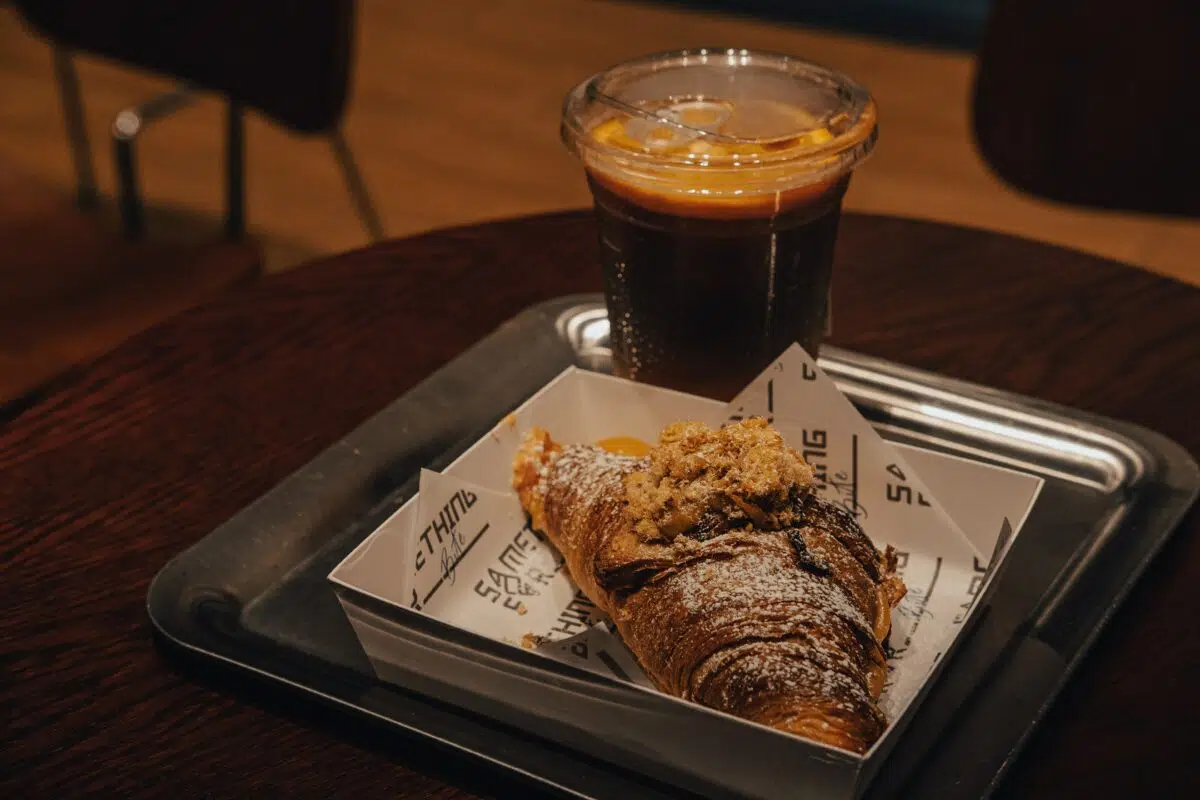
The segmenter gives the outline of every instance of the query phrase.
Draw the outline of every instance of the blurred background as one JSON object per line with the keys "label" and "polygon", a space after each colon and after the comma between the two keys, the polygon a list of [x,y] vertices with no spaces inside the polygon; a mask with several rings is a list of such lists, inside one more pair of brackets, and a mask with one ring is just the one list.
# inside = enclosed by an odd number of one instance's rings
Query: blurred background
{"label": "blurred background", "polygon": [[[1079,126],[1056,121],[1052,135],[1040,135],[1027,119],[1016,135],[1004,125],[1020,117],[1004,100],[1033,109],[1054,99],[1045,87],[1071,85],[1062,75],[1040,78],[1039,64],[1068,68],[1074,56],[1051,37],[1079,27],[1078,19],[1043,11],[1040,24],[1059,27],[1039,38],[1017,12],[1040,4],[997,0],[768,0],[693,2],[616,2],[601,0],[448,0],[439,4],[372,0],[333,4],[332,18],[348,23],[345,32],[324,25],[318,57],[256,40],[254,26],[199,29],[183,45],[155,33],[176,4],[140,3],[0,2],[0,402],[13,398],[135,333],[236,283],[371,242],[375,216],[387,238],[505,216],[584,206],[590,201],[580,168],[558,141],[558,108],[567,88],[609,64],[652,51],[705,44],[731,44],[794,54],[844,70],[874,91],[881,111],[877,153],[853,178],[848,208],[987,228],[1084,250],[1200,285],[1200,228],[1195,221],[1194,190],[1173,204],[1099,196],[1075,198],[1038,179],[1029,166],[1071,167],[1070,160],[1043,147],[1001,179],[995,161],[1024,141],[1072,147],[1082,130],[1136,137],[1146,124],[1130,125],[1126,95],[1158,102],[1148,82],[1100,85],[1096,101],[1067,109]],[[244,236],[228,236],[228,108],[221,81],[268,76],[284,81],[279,105],[259,94],[244,101]],[[199,84],[193,97],[169,97],[134,120],[140,217],[136,231],[121,217],[113,131],[120,114],[185,83]],[[1112,47],[1097,37],[1138,26],[1119,15],[1172,5],[1185,26],[1154,17],[1146,35],[1169,58],[1172,39],[1196,34],[1194,10],[1151,0],[1143,4],[1056,2],[1067,10],[1137,5],[1108,19],[1074,63],[1085,66],[1089,52]],[[226,33],[248,51],[209,87],[206,76],[153,74],[125,52],[185,61],[229,56]],[[991,81],[989,114],[976,110],[976,78],[981,55],[1025,69]],[[210,7],[272,8],[285,17],[305,4],[211,1]],[[75,82],[82,110],[72,158],[69,91]],[[77,182],[88,154],[95,179],[95,197]],[[982,151],[976,129],[982,121],[999,131]],[[1178,179],[1198,184],[1193,161],[1177,165]],[[346,74],[307,74],[341,58]],[[306,120],[305,100],[327,107]],[[1121,179],[1134,188],[1146,183],[1132,173]],[[1126,153],[1144,145],[1130,138]]]}

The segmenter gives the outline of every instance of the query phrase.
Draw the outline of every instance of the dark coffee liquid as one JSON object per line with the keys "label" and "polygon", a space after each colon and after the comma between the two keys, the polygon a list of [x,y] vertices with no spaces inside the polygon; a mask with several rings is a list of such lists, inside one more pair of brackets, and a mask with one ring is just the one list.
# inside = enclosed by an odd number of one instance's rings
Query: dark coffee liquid
{"label": "dark coffee liquid", "polygon": [[665,213],[646,209],[589,175],[598,220],[616,374],[632,379],[728,401],[795,341],[814,355],[824,333],[834,245],[848,176],[827,191],[769,218],[746,218],[740,213],[725,219]]}

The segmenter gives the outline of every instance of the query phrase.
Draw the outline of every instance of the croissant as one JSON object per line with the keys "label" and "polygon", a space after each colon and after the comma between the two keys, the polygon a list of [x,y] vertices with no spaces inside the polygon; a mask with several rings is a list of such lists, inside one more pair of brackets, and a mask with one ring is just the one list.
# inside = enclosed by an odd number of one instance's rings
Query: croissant
{"label": "croissant", "polygon": [[762,419],[751,419],[714,430],[700,423],[677,423],[666,428],[646,458],[617,455],[592,445],[557,444],[544,429],[531,429],[514,457],[513,484],[533,525],[559,549],[575,582],[615,623],[619,633],[654,684],[667,693],[829,745],[863,754],[888,724],[877,703],[887,672],[883,646],[891,627],[891,610],[905,594],[892,548],[879,552],[850,513],[814,494],[812,468]]}

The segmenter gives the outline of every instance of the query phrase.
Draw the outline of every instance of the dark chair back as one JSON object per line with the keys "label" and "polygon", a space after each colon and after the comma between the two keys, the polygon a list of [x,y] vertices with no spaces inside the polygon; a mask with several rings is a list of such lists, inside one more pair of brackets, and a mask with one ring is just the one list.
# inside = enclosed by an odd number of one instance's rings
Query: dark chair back
{"label": "dark chair back", "polygon": [[1195,142],[1200,123],[1197,83],[1200,75],[1200,2],[1193,0],[995,0],[981,48],[973,103],[974,129],[981,154],[1000,178],[1019,189],[1044,198],[1085,206],[1173,215],[1200,216],[1200,149]]}
{"label": "dark chair back", "polygon": [[100,55],[230,97],[235,102],[256,109],[290,129],[303,133],[329,132],[337,126],[345,109],[352,61],[354,0],[81,0],[16,0],[15,4],[38,33],[69,48]]}

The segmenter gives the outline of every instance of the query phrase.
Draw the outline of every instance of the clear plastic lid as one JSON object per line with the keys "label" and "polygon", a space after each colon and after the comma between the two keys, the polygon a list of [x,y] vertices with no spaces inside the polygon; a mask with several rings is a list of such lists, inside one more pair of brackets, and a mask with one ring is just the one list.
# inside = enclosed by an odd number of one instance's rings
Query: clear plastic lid
{"label": "clear plastic lid", "polygon": [[870,153],[876,138],[876,107],[868,91],[842,74],[793,57],[741,49],[707,48],[656,54],[618,65],[586,80],[568,94],[563,108],[562,134],[565,144],[591,168],[619,181],[647,189],[718,197],[784,191],[834,179],[849,171]]}

